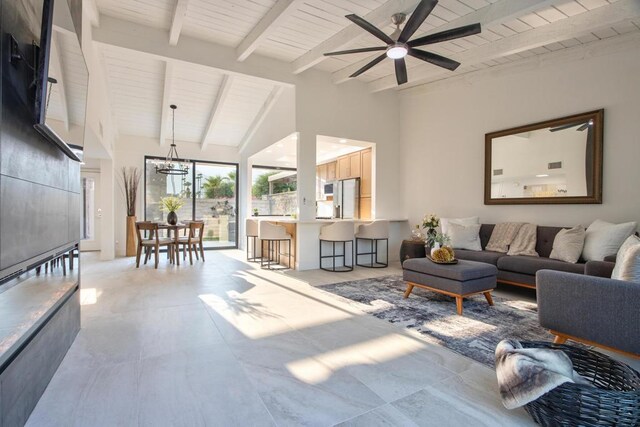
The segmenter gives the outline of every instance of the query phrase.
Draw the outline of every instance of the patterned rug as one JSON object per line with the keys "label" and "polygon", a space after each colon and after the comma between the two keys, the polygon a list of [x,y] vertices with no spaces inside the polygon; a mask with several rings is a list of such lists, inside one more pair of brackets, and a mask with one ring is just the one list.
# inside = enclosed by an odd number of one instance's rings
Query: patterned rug
{"label": "patterned rug", "polygon": [[464,300],[463,316],[457,316],[455,299],[441,294],[420,289],[416,287],[408,299],[403,299],[403,294],[407,286],[400,276],[389,276],[369,279],[317,286],[317,288],[344,298],[361,309],[379,318],[419,332],[426,340],[446,347],[473,359],[490,367],[494,367],[494,351],[497,344],[504,338],[513,338],[523,341],[550,341],[551,335],[538,324],[536,303],[514,300],[493,296],[495,306],[489,306],[484,296],[480,294]]}

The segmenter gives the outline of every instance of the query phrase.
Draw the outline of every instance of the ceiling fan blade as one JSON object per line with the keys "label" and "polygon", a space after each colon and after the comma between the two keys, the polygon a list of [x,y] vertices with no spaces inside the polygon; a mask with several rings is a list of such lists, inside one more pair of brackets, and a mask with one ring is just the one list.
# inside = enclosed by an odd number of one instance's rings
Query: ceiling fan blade
{"label": "ceiling fan blade", "polygon": [[376,47],[362,48],[354,49],[324,53],[324,56],[330,56],[348,54],[365,52],[380,51],[385,50],[388,48],[385,46],[381,47]]}
{"label": "ceiling fan blade", "polygon": [[398,39],[398,43],[406,43],[413,35],[423,23],[438,3],[438,0],[422,0],[411,15],[400,35]]}
{"label": "ceiling fan blade", "polygon": [[584,124],[575,130],[579,131],[583,131],[585,130],[589,127],[589,123],[584,123]]}
{"label": "ceiling fan blade", "polygon": [[394,40],[381,30],[362,18],[354,14],[350,14],[345,17],[350,20],[354,23],[362,28],[366,31],[378,38],[387,44],[393,44]]}
{"label": "ceiling fan blade", "polygon": [[401,59],[396,59],[394,60],[396,77],[398,85],[402,85],[408,81],[406,62],[404,58],[399,58]]}
{"label": "ceiling fan blade", "polygon": [[355,72],[352,75],[348,76],[352,78],[358,76],[371,68],[386,58],[386,53],[384,53],[373,60]]}
{"label": "ceiling fan blade", "polygon": [[410,48],[408,54],[414,57],[433,64],[453,71],[458,68],[461,64],[458,62],[431,52],[428,52],[416,49]]}
{"label": "ceiling fan blade", "polygon": [[424,46],[424,45],[442,42],[472,35],[477,34],[481,32],[481,25],[478,23],[444,31],[418,38],[409,42],[408,45],[412,47]]}
{"label": "ceiling fan blade", "polygon": [[[570,123],[563,125],[557,126],[549,129],[550,132],[555,132],[575,127],[580,125],[587,126],[588,126],[588,123],[580,122],[572,122],[574,123]],[[579,130],[581,129],[577,129],[575,130]]]}

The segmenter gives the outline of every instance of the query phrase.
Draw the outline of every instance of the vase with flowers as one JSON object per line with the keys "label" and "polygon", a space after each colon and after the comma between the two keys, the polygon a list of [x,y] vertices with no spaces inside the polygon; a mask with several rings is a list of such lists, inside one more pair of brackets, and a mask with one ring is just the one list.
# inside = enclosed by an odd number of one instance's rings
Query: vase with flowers
{"label": "vase with flowers", "polygon": [[451,240],[449,236],[443,233],[439,232],[434,232],[436,233],[427,236],[427,242],[426,240],[427,246],[430,248],[428,253],[433,254],[437,250],[449,244]]}
{"label": "vase with flowers", "polygon": [[176,212],[184,205],[184,201],[178,197],[170,196],[161,199],[162,209],[163,211],[168,212],[167,217],[167,222],[171,225],[177,225],[178,219]]}
{"label": "vase with flowers", "polygon": [[426,245],[430,247],[429,241],[433,239],[437,233],[436,229],[440,224],[440,220],[438,216],[434,214],[426,214],[423,219],[422,227],[425,231],[425,239],[428,244]]}

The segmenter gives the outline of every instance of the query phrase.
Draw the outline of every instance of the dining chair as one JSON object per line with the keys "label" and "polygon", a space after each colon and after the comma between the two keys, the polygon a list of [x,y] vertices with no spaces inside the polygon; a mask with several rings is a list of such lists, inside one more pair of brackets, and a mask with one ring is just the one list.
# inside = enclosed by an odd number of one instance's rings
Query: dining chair
{"label": "dining chair", "polygon": [[[138,245],[136,257],[136,268],[139,268],[142,251],[145,250],[145,255],[144,264],[146,264],[150,255],[151,250],[153,250],[155,255],[155,268],[158,269],[159,259],[159,250],[161,246],[166,246],[170,257],[170,263],[174,262],[174,252],[175,240],[168,238],[160,237],[158,224],[153,222],[144,221],[142,222],[136,222],[136,230],[138,241]],[[144,232],[149,231],[149,237],[144,239]]]}
{"label": "dining chair", "polygon": [[[196,257],[199,261],[198,251],[199,252],[203,262],[204,260],[203,242],[204,226],[204,221],[190,221],[187,228],[188,230],[187,236],[180,237],[178,240],[178,245],[182,245],[183,257],[186,261],[186,253],[188,248],[190,264],[193,265],[193,259],[192,250],[195,251]],[[180,248],[178,247],[177,249],[179,257]]]}

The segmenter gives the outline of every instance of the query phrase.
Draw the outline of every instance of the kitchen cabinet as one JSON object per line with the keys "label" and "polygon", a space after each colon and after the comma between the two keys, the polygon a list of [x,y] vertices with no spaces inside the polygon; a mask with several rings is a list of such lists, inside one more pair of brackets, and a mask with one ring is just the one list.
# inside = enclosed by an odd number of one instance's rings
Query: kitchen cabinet
{"label": "kitchen cabinet", "polygon": [[372,154],[371,149],[361,151],[361,170],[360,179],[361,177],[360,189],[361,197],[372,197]]}
{"label": "kitchen cabinet", "polygon": [[335,162],[328,163],[326,164],[327,168],[327,181],[334,181],[337,179],[336,172],[337,162],[333,161]]}
{"label": "kitchen cabinet", "polygon": [[337,179],[347,179],[351,177],[350,166],[350,160],[348,156],[344,156],[339,158],[338,157],[337,166]]}
{"label": "kitchen cabinet", "polygon": [[361,176],[361,152],[355,152],[357,153],[350,154],[349,157],[350,171],[349,169],[350,177],[351,178],[356,178]]}

